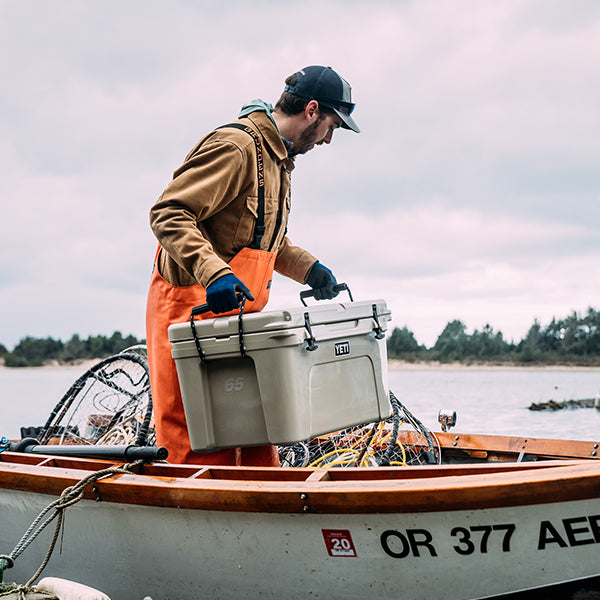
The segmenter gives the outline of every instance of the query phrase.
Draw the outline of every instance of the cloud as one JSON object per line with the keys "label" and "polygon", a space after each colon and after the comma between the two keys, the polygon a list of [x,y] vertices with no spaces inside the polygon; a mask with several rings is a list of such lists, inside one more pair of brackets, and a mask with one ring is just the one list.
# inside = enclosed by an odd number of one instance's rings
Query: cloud
{"label": "cloud", "polygon": [[394,321],[397,326],[411,324],[422,343],[432,344],[447,321],[458,317],[472,328],[482,328],[487,322],[510,338],[521,339],[535,318],[550,320],[554,316],[564,316],[572,310],[583,310],[594,304],[600,272],[600,249],[597,244],[597,232],[593,225],[573,225],[561,222],[552,223],[470,209],[456,209],[441,202],[434,202],[414,207],[392,210],[383,214],[367,215],[351,212],[314,219],[306,212],[296,219],[290,233],[294,240],[309,248],[363,299],[385,297],[394,309]]}
{"label": "cloud", "polygon": [[[68,338],[71,334],[110,333],[116,328],[143,337],[146,287],[156,243],[148,227],[148,211],[190,148],[210,129],[233,119],[242,104],[257,96],[274,103],[288,74],[307,64],[330,64],[352,83],[360,135],[337,131],[332,144],[300,157],[293,175],[290,237],[317,255],[350,285],[357,298],[386,297],[399,325],[408,324],[421,342],[432,342],[448,320],[460,318],[472,328],[489,324],[519,338],[536,317],[543,321],[594,305],[598,296],[600,174],[597,168],[600,91],[595,62],[600,50],[600,5],[583,0],[576,7],[560,0],[481,1],[467,5],[450,0],[434,2],[357,1],[241,2],[140,0],[44,3],[21,0],[0,4],[0,31],[5,56],[0,71],[6,89],[0,100],[3,137],[0,141],[0,219],[4,225],[0,246],[0,301],[7,317],[0,324],[0,342],[11,346],[24,334]],[[298,285],[278,279],[271,305],[298,304]]]}

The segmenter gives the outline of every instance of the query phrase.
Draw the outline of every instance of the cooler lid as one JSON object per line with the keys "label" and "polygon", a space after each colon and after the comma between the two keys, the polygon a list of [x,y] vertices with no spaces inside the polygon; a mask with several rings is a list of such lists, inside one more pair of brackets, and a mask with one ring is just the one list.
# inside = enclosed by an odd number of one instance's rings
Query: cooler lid
{"label": "cooler lid", "polygon": [[[330,324],[362,319],[374,319],[374,309],[380,325],[383,330],[387,330],[387,323],[391,318],[391,313],[384,300],[379,300],[339,303],[325,303],[318,305],[244,314],[242,318],[244,334],[248,334],[280,330],[285,330],[301,328],[305,326],[305,315],[308,314],[310,325]],[[210,338],[227,337],[239,334],[239,315],[234,315],[194,321],[198,338]],[[193,338],[189,321],[183,323],[173,324],[168,328],[170,342],[174,342],[187,340]]]}

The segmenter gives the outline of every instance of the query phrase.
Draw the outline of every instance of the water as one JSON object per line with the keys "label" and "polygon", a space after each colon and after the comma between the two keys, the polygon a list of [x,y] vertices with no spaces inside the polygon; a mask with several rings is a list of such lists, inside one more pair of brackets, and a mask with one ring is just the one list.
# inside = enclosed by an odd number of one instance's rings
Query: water
{"label": "water", "polygon": [[[588,408],[556,411],[530,412],[527,407],[535,401],[593,398],[600,392],[600,370],[522,369],[440,369],[412,367],[408,369],[389,370],[389,387],[405,406],[431,430],[440,431],[437,416],[440,408],[456,410],[458,416],[455,431],[460,432],[587,440],[600,440],[600,410]],[[20,437],[20,426],[43,425],[55,405],[85,368],[0,369],[0,434],[13,439]]]}
{"label": "water", "polygon": [[12,439],[20,438],[20,426],[43,426],[54,407],[75,381],[86,369],[71,368],[9,369],[0,369],[0,435]]}
{"label": "water", "polygon": [[409,370],[391,370],[389,374],[389,387],[402,403],[430,429],[437,431],[441,429],[437,421],[439,409],[448,409],[457,411],[457,422],[453,431],[468,433],[478,433],[586,440],[600,440],[600,411],[592,408],[565,409],[557,411],[531,411],[527,408],[533,403],[553,399],[557,401],[572,399],[595,398],[600,391],[600,370],[522,369],[455,369],[414,368]]}

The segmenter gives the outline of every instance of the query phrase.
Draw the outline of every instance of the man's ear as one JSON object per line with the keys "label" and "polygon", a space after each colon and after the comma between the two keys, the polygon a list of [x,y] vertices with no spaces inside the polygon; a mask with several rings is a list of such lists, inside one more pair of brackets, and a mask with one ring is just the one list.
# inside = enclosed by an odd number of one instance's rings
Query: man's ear
{"label": "man's ear", "polygon": [[319,117],[319,103],[315,100],[310,100],[306,106],[304,113],[307,121],[312,122]]}

